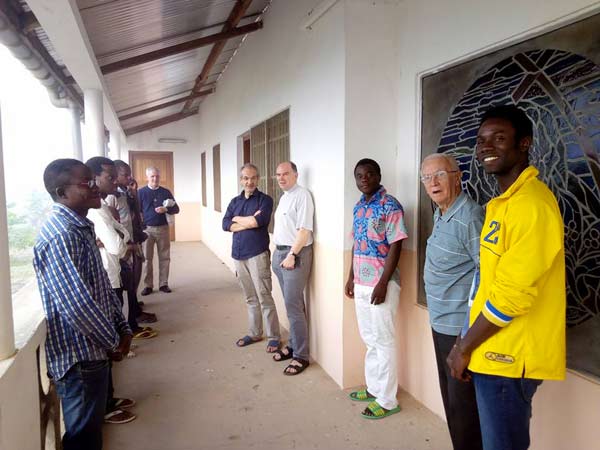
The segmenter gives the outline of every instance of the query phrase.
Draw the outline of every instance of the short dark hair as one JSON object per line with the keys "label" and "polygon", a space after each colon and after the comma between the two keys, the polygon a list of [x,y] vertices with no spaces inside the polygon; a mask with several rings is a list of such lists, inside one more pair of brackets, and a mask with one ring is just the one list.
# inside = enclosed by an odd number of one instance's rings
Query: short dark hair
{"label": "short dark hair", "polygon": [[373,169],[374,169],[378,176],[381,176],[381,170],[379,165],[375,160],[368,158],[363,158],[357,162],[354,169],[354,173],[355,173],[358,167],[361,166],[369,166]]}
{"label": "short dark hair", "polygon": [[58,198],[57,189],[67,184],[71,175],[73,167],[85,165],[81,161],[74,159],[58,159],[53,161],[45,168],[43,176],[44,184],[47,191],[55,202]]}
{"label": "short dark hair", "polygon": [[110,159],[105,157],[98,156],[90,158],[86,161],[85,165],[89,167],[92,171],[94,175],[100,175],[103,170],[102,166],[104,165],[115,166],[115,163]]}
{"label": "short dark hair", "polygon": [[510,104],[491,107],[490,109],[486,110],[481,119],[479,127],[487,120],[492,119],[503,119],[509,121],[515,130],[515,144],[518,144],[523,137],[533,137],[533,126],[531,121],[524,111],[515,105]]}
{"label": "short dark hair", "polygon": [[120,160],[114,160],[114,164],[116,169],[118,170],[124,168],[131,170],[129,164],[124,161]]}

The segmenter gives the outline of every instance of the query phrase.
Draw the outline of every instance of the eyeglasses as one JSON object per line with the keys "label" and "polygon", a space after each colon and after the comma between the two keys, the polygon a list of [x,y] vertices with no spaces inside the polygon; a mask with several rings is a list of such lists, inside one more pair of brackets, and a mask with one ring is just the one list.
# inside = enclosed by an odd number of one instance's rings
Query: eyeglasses
{"label": "eyeglasses", "polygon": [[431,174],[423,175],[421,175],[420,179],[422,183],[426,185],[431,184],[434,179],[442,180],[447,178],[448,174],[451,173],[456,173],[460,171],[456,170],[448,171],[444,170],[440,170]]}
{"label": "eyeglasses", "polygon": [[95,180],[96,179],[90,179],[90,180],[78,183],[73,183],[65,184],[65,186],[70,186],[68,185],[77,186],[87,187],[91,189],[98,185],[97,184]]}

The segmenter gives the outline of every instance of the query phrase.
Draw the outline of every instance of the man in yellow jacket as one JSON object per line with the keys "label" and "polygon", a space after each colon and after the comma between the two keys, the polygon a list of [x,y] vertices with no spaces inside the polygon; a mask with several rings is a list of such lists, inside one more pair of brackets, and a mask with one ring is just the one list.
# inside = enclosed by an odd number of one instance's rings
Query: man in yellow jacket
{"label": "man in yellow jacket", "polygon": [[566,365],[565,340],[566,297],[563,222],[556,199],[546,185],[537,179],[538,171],[528,162],[528,152],[532,142],[532,125],[525,113],[513,104],[491,108],[483,116],[477,137],[476,156],[486,172],[495,176],[500,193],[486,205],[486,215],[480,241],[480,266],[474,280],[472,303],[469,316],[469,327],[457,341],[447,360],[454,377],[465,380],[472,376],[475,385],[484,450],[508,449],[523,450],[529,448],[529,427],[532,397],[543,380],[564,380]]}

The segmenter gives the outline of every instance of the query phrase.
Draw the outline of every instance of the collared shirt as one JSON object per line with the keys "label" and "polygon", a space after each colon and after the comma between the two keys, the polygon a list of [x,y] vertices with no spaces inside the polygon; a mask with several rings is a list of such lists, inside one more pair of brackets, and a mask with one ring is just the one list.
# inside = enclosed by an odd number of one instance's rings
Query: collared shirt
{"label": "collared shirt", "polygon": [[111,194],[107,196],[105,200],[106,204],[114,208],[118,211],[120,220],[120,224],[124,226],[127,230],[130,236],[133,236],[133,231],[132,218],[127,191],[122,189],[121,187],[117,187],[118,191],[116,194]]}
{"label": "collared shirt", "polygon": [[436,332],[448,335],[457,336],[463,326],[468,307],[469,292],[475,271],[479,261],[479,241],[484,215],[483,208],[462,191],[443,216],[439,208],[434,212],[434,224],[431,236],[427,240],[424,271],[425,288],[431,326]]}
{"label": "collared shirt", "polygon": [[102,243],[100,250],[103,266],[107,272],[112,288],[120,288],[122,285],[120,259],[124,257],[127,251],[127,243],[130,239],[130,235],[123,225],[116,221],[111,212],[105,199],[102,200],[101,208],[89,210],[87,218],[93,222],[96,236]]}
{"label": "collared shirt", "polygon": [[557,380],[564,379],[566,368],[566,344],[565,339],[566,305],[564,235],[564,224],[556,198],[547,186],[537,178],[538,170],[529,165],[506,191],[488,202],[480,243],[480,256],[479,285],[470,312],[469,322],[471,326],[480,314],[501,329],[473,351],[468,368],[474,372],[513,378],[553,379]]}
{"label": "collared shirt", "polygon": [[55,203],[51,215],[41,229],[35,246],[33,263],[47,322],[46,352],[49,372],[54,379],[61,379],[70,367],[81,361],[107,360],[107,351],[116,349],[121,334],[130,334],[131,331],[121,311],[120,303],[113,290],[103,266],[97,245],[92,222],[82,217],[63,205]]}
{"label": "collared shirt", "polygon": [[[169,190],[160,186],[155,189],[153,189],[148,186],[144,186],[138,190],[138,197],[145,226],[164,226],[168,225],[166,214],[160,214],[155,211],[155,208],[162,206],[165,200],[174,198]],[[167,208],[167,214],[175,214],[179,213],[179,207],[176,203],[173,207]]]}
{"label": "collared shirt", "polygon": [[[232,258],[238,260],[245,260],[261,254],[269,249],[269,239],[268,226],[270,222],[273,206],[273,199],[269,196],[256,189],[247,199],[243,190],[240,195],[233,198],[230,202],[222,221],[222,226],[224,231],[229,231],[233,223],[232,219],[236,216],[254,216],[259,227],[240,231],[233,233],[232,244]],[[255,215],[259,210],[260,214]]]}
{"label": "collared shirt", "polygon": [[[297,236],[299,229],[303,228],[312,232],[313,230],[314,204],[310,192],[305,188],[297,184],[290,189],[284,192],[280,200],[275,213],[275,218],[273,238],[275,245],[281,245],[292,246]],[[313,237],[311,233],[305,246],[313,244]]]}
{"label": "collared shirt", "polygon": [[[375,286],[379,281],[384,270],[385,263],[391,244],[407,238],[406,230],[403,218],[403,208],[396,198],[386,193],[385,187],[381,186],[368,202],[363,194],[355,206],[353,212],[353,235],[354,239],[353,258],[354,283],[366,286]],[[399,275],[397,267],[391,278],[399,283]]]}

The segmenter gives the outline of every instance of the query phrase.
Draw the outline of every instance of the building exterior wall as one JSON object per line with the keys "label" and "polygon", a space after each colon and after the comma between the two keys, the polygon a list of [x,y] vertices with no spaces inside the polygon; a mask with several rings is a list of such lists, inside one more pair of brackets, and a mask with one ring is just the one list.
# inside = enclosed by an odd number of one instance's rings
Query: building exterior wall
{"label": "building exterior wall", "polygon": [[[352,207],[358,197],[352,174],[355,162],[363,156],[378,160],[383,168],[383,184],[404,205],[409,237],[404,244],[400,263],[402,286],[400,309],[397,319],[400,387],[443,417],[427,310],[417,304],[417,222],[420,110],[419,78],[424,74],[558,26],[600,9],[600,2],[547,0],[542,8],[534,0],[494,2],[428,0],[382,1],[341,0],[308,32],[299,30],[306,13],[318,2],[309,0],[287,1],[275,0],[266,16],[264,30],[249,36],[220,82],[218,92],[204,100],[199,116],[128,138],[128,148],[154,149],[159,135],[187,138],[189,142],[175,150],[176,189],[180,201],[200,203],[200,152],[207,153],[208,207],[200,207],[201,234],[208,246],[230,266],[230,236],[220,230],[221,214],[214,211],[212,203],[212,145],[221,144],[222,190],[223,207],[239,191],[237,170],[240,164],[238,137],[252,126],[286,108],[290,107],[291,158],[300,166],[300,183],[312,190],[316,205],[315,257],[313,274],[308,293],[313,357],[341,387],[361,384],[364,348],[358,336],[353,303],[344,299],[342,292],[351,256]],[[544,382],[535,399],[532,427],[532,449],[590,448],[595,425],[600,419],[600,384],[569,372],[566,382]],[[281,318],[286,315],[277,286],[274,291]]]}

